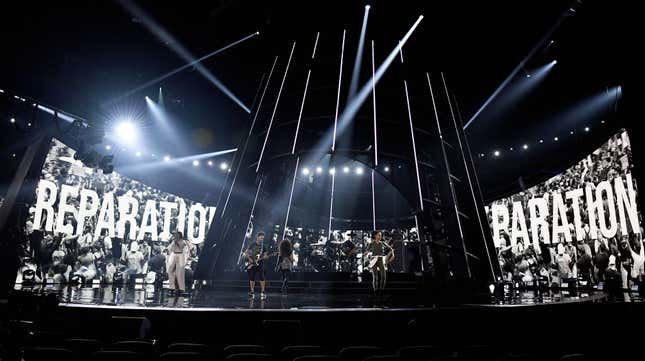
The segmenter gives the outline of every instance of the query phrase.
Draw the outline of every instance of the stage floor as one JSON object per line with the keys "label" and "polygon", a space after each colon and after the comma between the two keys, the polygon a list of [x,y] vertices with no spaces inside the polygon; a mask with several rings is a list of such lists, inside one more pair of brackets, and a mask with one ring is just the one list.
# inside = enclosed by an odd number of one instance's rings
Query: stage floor
{"label": "stage floor", "polygon": [[[420,292],[403,294],[386,292],[380,296],[362,293],[348,293],[332,294],[304,292],[294,293],[284,296],[279,293],[268,292],[266,300],[261,300],[258,293],[251,299],[246,292],[236,290],[232,291],[202,287],[178,296],[171,294],[170,290],[150,285],[144,285],[127,287],[107,285],[78,286],[42,285],[28,286],[16,285],[16,290],[38,294],[56,294],[62,307],[106,308],[160,310],[208,311],[225,310],[283,310],[287,311],[346,310],[356,311],[379,310],[424,310],[438,308],[430,297],[424,297]],[[514,291],[501,298],[487,297],[484,301],[477,303],[463,303],[454,306],[471,307],[514,307],[589,302],[608,302],[607,295],[601,292],[539,291],[528,290],[526,291]],[[639,297],[629,296],[629,301],[641,302]]]}

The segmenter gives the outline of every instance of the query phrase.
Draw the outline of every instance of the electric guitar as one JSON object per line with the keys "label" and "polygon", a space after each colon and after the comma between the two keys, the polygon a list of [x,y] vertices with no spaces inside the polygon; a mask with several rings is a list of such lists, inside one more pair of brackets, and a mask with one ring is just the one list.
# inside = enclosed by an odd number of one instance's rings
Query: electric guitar
{"label": "electric guitar", "polygon": [[252,260],[252,261],[247,258],[245,258],[244,266],[246,270],[249,270],[254,267],[258,266],[260,261],[263,260],[269,259],[269,258],[278,254],[278,252],[273,252],[275,253],[266,253],[264,256],[261,254],[256,255]]}

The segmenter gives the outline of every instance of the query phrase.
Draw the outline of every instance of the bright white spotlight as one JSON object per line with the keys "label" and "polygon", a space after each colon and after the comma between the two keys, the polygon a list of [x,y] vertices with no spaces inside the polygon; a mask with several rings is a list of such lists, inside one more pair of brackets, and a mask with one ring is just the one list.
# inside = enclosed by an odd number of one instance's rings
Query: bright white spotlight
{"label": "bright white spotlight", "polygon": [[603,124],[606,122],[603,120],[600,122]]}
{"label": "bright white spotlight", "polygon": [[165,155],[163,159],[166,163],[167,162],[171,160],[171,157],[169,155]]}
{"label": "bright white spotlight", "polygon": [[574,133],[573,129],[571,132],[570,130],[570,134],[573,135]]}
{"label": "bright white spotlight", "polygon": [[362,175],[363,173],[363,169],[362,167],[358,167],[355,169],[355,173],[358,175]]}
{"label": "bright white spotlight", "polygon": [[513,151],[513,147],[510,147],[509,150],[512,151]]}
{"label": "bright white spotlight", "polygon": [[209,167],[212,167],[213,165],[213,163],[210,159],[207,163]]}
{"label": "bright white spotlight", "polygon": [[226,162],[222,162],[220,165],[220,169],[223,170],[227,170],[228,168],[228,164]]}
{"label": "bright white spotlight", "polygon": [[526,149],[524,150],[528,149],[528,145],[526,144],[524,144],[523,147],[523,149]]}
{"label": "bright white spotlight", "polygon": [[196,167],[199,166],[200,163],[199,160],[193,160],[192,164]]}
{"label": "bright white spotlight", "polygon": [[500,155],[500,151],[499,150],[495,150],[494,152],[494,156],[498,157]]}
{"label": "bright white spotlight", "polygon": [[335,168],[331,168],[329,171],[329,173],[330,175],[334,175],[335,173]]}
{"label": "bright white spotlight", "polygon": [[140,157],[141,155],[141,153],[142,152],[138,151],[135,153],[136,157]]}
{"label": "bright white spotlight", "polygon": [[558,137],[554,137],[554,141],[558,141],[560,139]]}
{"label": "bright white spotlight", "polygon": [[136,137],[136,129],[134,125],[131,121],[121,121],[116,125],[115,130],[116,136],[126,142],[132,142]]}
{"label": "bright white spotlight", "polygon": [[29,121],[27,125],[29,126],[27,127],[29,127],[33,126],[32,125],[31,121],[30,123]]}
{"label": "bright white spotlight", "polygon": [[371,8],[370,5],[365,5],[365,9],[369,10]]}
{"label": "bright white spotlight", "polygon": [[529,78],[532,76],[529,74],[527,74],[526,77]]}
{"label": "bright white spotlight", "polygon": [[346,166],[344,167],[343,168],[343,172],[345,173],[349,173],[350,169],[350,168]]}
{"label": "bright white spotlight", "polygon": [[11,118],[10,121],[10,123],[15,123],[16,119],[15,121],[15,118]]}
{"label": "bright white spotlight", "polygon": [[556,65],[554,64],[557,64],[557,60],[553,60],[552,63],[552,64]]}
{"label": "bright white spotlight", "polygon": [[322,167],[317,167],[316,169],[316,173],[318,174],[322,173],[323,170]]}
{"label": "bright white spotlight", "polygon": [[545,140],[541,139],[540,138],[539,143],[543,143],[544,141]]}
{"label": "bright white spotlight", "polygon": [[309,175],[310,171],[309,168],[305,168],[307,167],[303,168],[302,173],[304,175]]}
{"label": "bright white spotlight", "polygon": [[387,165],[385,168],[384,166],[384,170],[385,172],[389,172],[390,170],[390,169]]}
{"label": "bright white spotlight", "polygon": [[588,127],[586,127],[584,128],[585,132],[587,132],[591,129]]}

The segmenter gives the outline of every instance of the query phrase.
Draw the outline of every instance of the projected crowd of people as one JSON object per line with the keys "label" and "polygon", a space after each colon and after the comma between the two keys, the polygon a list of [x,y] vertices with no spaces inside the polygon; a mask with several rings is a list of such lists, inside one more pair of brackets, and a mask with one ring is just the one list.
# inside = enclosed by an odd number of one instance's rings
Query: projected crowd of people
{"label": "projected crowd of people", "polygon": [[[102,282],[131,281],[135,276],[146,277],[148,282],[161,279],[165,272],[169,252],[168,247],[172,236],[166,229],[174,230],[192,224],[195,228],[199,225],[187,220],[189,213],[185,212],[175,217],[166,217],[170,221],[167,226],[155,220],[156,232],[145,232],[138,226],[147,214],[145,208],[149,202],[176,204],[176,209],[188,209],[195,203],[172,194],[166,193],[116,173],[106,174],[86,167],[74,158],[74,150],[53,138],[40,178],[55,184],[58,190],[64,185],[95,191],[100,201],[110,192],[116,200],[125,195],[138,201],[138,209],[129,210],[136,222],[129,222],[124,225],[125,230],[122,235],[114,231],[114,223],[118,223],[121,214],[118,201],[113,206],[115,210],[111,229],[97,227],[99,215],[98,211],[85,219],[74,212],[53,212],[54,224],[59,224],[57,217],[65,217],[60,224],[71,225],[72,232],[61,232],[59,227],[48,230],[44,224],[49,215],[41,217],[40,223],[35,224],[36,206],[29,205],[29,216],[21,235],[19,251],[21,267],[17,275],[17,283],[25,281],[63,283],[73,281],[84,282],[98,279]],[[203,242],[187,242],[186,253],[186,277],[190,278]],[[74,209],[80,209],[79,199],[70,197],[64,201]],[[165,218],[160,209],[155,209],[155,219]],[[59,202],[63,196],[61,191],[60,197],[55,200],[52,209],[59,209]]]}
{"label": "projected crowd of people", "polygon": [[[542,282],[554,286],[560,286],[576,278],[581,284],[595,285],[604,284],[610,279],[620,283],[624,289],[641,284],[645,273],[645,250],[642,237],[642,215],[636,208],[637,185],[631,174],[632,167],[630,142],[626,131],[621,131],[588,156],[564,172],[520,193],[495,201],[487,207],[491,227],[499,232],[495,236],[498,258],[505,281],[520,282],[528,284]],[[530,215],[533,224],[537,216],[535,210],[530,209],[530,200],[538,197],[546,199],[546,212],[545,223],[537,225],[531,224],[525,227],[534,230],[532,238],[514,236],[513,232],[521,233],[521,221],[516,223],[515,218],[524,219],[524,214]],[[500,205],[512,214],[514,219],[510,227],[500,227],[499,219],[493,219],[491,209]],[[633,217],[629,218],[624,215],[627,211],[618,208],[625,206],[619,195],[625,188],[632,193]],[[610,185],[614,183],[616,191],[607,193],[595,193],[596,204],[588,202],[602,182]],[[587,202],[570,199],[572,192],[579,190],[579,197],[586,191]],[[551,229],[558,230],[560,226],[568,228],[570,236],[565,232],[553,231],[550,240],[548,234]],[[552,204],[565,198],[561,212]],[[521,202],[519,213],[513,206]],[[532,230],[524,230],[524,236]],[[590,210],[590,204],[594,204],[594,208]]]}

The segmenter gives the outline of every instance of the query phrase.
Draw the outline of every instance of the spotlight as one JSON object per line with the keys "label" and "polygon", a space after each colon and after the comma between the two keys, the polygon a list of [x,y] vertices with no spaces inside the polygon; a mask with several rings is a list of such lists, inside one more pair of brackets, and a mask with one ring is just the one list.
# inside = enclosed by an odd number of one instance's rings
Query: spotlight
{"label": "spotlight", "polygon": [[142,152],[138,151],[135,153],[136,157],[140,157],[141,155],[141,153]]}
{"label": "spotlight", "polygon": [[165,155],[163,159],[165,163],[166,162],[167,162],[171,160],[171,157],[169,155]]}
{"label": "spotlight", "polygon": [[207,163],[209,167],[212,167],[213,165],[213,163],[210,159]]}
{"label": "spotlight", "polygon": [[532,76],[530,74],[526,74],[526,77],[529,78]]}
{"label": "spotlight", "polygon": [[220,165],[220,169],[223,170],[227,170],[228,168],[228,164],[226,162],[222,162]]}
{"label": "spotlight", "polygon": [[494,156],[498,157],[500,155],[500,151],[499,150],[495,150],[497,151],[494,151]]}
{"label": "spotlight", "polygon": [[336,171],[335,172],[335,168],[332,167],[329,171],[330,176],[331,175],[334,175]]}
{"label": "spotlight", "polygon": [[554,137],[554,141],[558,141],[560,139],[558,137]]}
{"label": "spotlight", "polygon": [[513,151],[513,147],[510,147],[509,150],[512,151]]}
{"label": "spotlight", "polygon": [[586,127],[584,128],[585,132],[587,132],[591,129],[588,127]]}
{"label": "spotlight", "polygon": [[552,63],[552,64],[556,65],[554,64],[557,64],[557,60],[553,60]]}
{"label": "spotlight", "polygon": [[573,135],[574,133],[573,129],[571,132],[570,130],[570,134]]}
{"label": "spotlight", "polygon": [[544,141],[545,140],[541,139],[540,138],[539,143],[543,143]]}
{"label": "spotlight", "polygon": [[15,123],[16,119],[15,121],[15,118],[11,118],[10,121],[10,123]]}
{"label": "spotlight", "polygon": [[370,5],[365,5],[365,9],[369,10],[370,9]]}
{"label": "spotlight", "polygon": [[303,168],[302,173],[304,175],[309,175],[310,171],[309,168],[305,168],[307,167]]}
{"label": "spotlight", "polygon": [[116,125],[115,130],[117,136],[126,142],[132,142],[136,137],[136,130],[134,124],[130,121],[121,121]]}
{"label": "spotlight", "polygon": [[30,127],[32,126],[32,123],[30,122],[28,122],[27,126]]}
{"label": "spotlight", "polygon": [[345,166],[344,168],[343,166],[343,172],[345,173],[349,173],[350,170],[349,167]]}
{"label": "spotlight", "polygon": [[199,160],[193,160],[192,164],[196,167],[199,166],[200,163]]}
{"label": "spotlight", "polygon": [[111,150],[111,146],[110,145],[106,145],[105,148],[107,150]]}
{"label": "spotlight", "polygon": [[363,168],[361,167],[357,167],[355,171],[356,174],[358,175],[362,175],[363,173]]}
{"label": "spotlight", "polygon": [[528,149],[528,145],[526,144],[524,144],[523,147],[523,149],[526,149],[524,150]]}
{"label": "spotlight", "polygon": [[601,123],[604,124],[605,122],[605,120],[602,120]]}
{"label": "spotlight", "polygon": [[322,173],[323,170],[322,167],[317,167],[316,169],[316,173],[318,174]]}
{"label": "spotlight", "polygon": [[390,169],[387,165],[384,169],[385,172],[389,172],[390,170]]}

